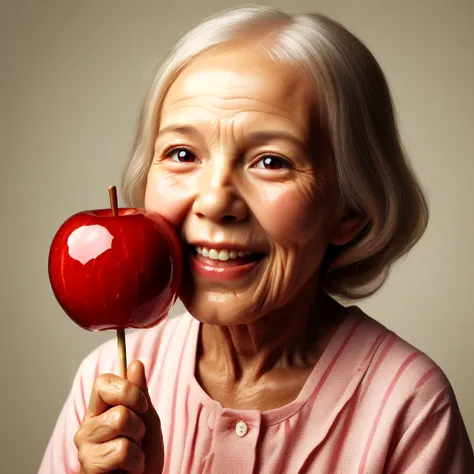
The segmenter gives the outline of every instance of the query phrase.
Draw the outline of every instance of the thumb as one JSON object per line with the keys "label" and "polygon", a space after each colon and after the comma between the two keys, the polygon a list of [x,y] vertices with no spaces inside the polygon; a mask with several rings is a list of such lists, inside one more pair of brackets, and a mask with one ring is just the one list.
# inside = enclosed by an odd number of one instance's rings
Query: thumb
{"label": "thumb", "polygon": [[139,386],[147,397],[148,394],[147,383],[144,365],[140,360],[134,360],[129,366],[127,370],[127,380]]}
{"label": "thumb", "polygon": [[142,449],[145,454],[145,469],[144,474],[161,474],[164,462],[164,454],[163,439],[160,420],[150,398],[146,377],[144,365],[141,361],[135,360],[129,366],[127,370],[127,379],[140,387],[148,402],[148,409],[141,417],[145,425],[146,430],[144,438],[142,441]]}

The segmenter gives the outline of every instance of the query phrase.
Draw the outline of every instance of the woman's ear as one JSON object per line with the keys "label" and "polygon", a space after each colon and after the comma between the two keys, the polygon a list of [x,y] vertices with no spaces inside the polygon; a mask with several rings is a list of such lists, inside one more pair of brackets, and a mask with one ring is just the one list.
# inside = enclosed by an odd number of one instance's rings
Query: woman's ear
{"label": "woman's ear", "polygon": [[366,226],[369,222],[369,218],[353,211],[349,211],[340,218],[335,224],[331,235],[330,236],[330,243],[338,246],[347,244],[353,240]]}

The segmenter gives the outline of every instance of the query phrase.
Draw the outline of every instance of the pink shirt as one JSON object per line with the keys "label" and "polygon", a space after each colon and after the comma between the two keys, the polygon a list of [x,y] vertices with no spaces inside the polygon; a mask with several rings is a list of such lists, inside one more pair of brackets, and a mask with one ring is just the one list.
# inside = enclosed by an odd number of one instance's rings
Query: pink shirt
{"label": "pink shirt", "polygon": [[[204,392],[194,377],[195,358],[199,322],[187,314],[167,320],[156,328],[130,333],[127,337],[128,360],[141,359],[146,367],[150,395],[162,422],[166,456],[164,473],[173,474],[355,474],[402,473],[425,474],[474,474],[474,455],[451,386],[442,371],[433,361],[357,308],[352,306],[350,315],[337,331],[307,380],[300,394],[291,404],[269,411],[225,409]],[[118,373],[116,343],[112,340],[102,345],[88,356],[81,365],[48,445],[39,474],[71,474],[80,471],[73,439],[86,410],[94,379],[101,373]]]}

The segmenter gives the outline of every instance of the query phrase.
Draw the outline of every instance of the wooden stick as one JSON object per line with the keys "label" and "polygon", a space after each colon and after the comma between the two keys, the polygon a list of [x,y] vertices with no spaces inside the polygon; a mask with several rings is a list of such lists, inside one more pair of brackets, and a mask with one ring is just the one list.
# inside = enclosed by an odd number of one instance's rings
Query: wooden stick
{"label": "wooden stick", "polygon": [[117,329],[117,338],[118,348],[120,367],[120,377],[127,379],[127,359],[126,348],[125,331],[122,327],[121,329]]}
{"label": "wooden stick", "polygon": [[[120,366],[120,376],[123,378],[127,378],[127,361],[126,348],[125,331],[123,328],[117,329],[117,336],[118,350]],[[110,205],[112,212],[113,217],[118,215],[118,204],[117,191],[115,186],[109,186],[109,193]]]}

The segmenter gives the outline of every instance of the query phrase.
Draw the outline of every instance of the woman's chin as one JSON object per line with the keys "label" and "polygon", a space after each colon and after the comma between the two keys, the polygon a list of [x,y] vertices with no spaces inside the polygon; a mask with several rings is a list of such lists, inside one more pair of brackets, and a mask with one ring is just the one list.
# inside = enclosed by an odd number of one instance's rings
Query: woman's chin
{"label": "woman's chin", "polygon": [[180,298],[187,311],[196,319],[202,323],[207,324],[221,326],[234,326],[253,323],[263,314],[260,312],[256,312],[247,301],[242,301],[235,293],[218,291],[200,292],[193,292],[188,296],[184,290]]}
{"label": "woman's chin", "polygon": [[[180,293],[180,299],[188,312],[196,319],[203,323],[224,326],[229,326],[252,323],[261,315],[261,303],[264,298],[258,297],[262,287],[261,283],[267,276],[265,271],[268,267],[269,260],[267,255],[244,265],[210,265],[208,260],[193,257],[189,259]],[[256,311],[255,301],[258,301],[258,311]],[[219,273],[221,269],[225,270]]]}

